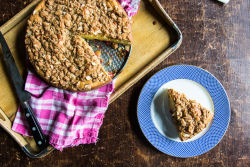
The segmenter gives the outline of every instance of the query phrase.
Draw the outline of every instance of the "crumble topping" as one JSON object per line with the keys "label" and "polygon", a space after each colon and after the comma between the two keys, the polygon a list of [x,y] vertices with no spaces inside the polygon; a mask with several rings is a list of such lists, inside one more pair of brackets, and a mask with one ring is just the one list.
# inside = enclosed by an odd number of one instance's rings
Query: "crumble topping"
{"label": "crumble topping", "polygon": [[81,91],[90,90],[94,87],[111,81],[111,77],[104,69],[101,64],[100,53],[95,53],[85,40],[80,36],[89,35],[99,35],[106,38],[131,42],[131,38],[130,21],[126,13],[121,7],[116,0],[43,0],[37,7],[28,21],[27,32],[25,38],[25,43],[29,60],[34,67],[38,74],[48,82],[57,87],[74,91]]}
{"label": "crumble topping", "polygon": [[182,141],[186,140],[191,138],[200,132],[207,127],[208,123],[213,119],[213,112],[210,111],[203,107],[198,103],[194,100],[188,100],[185,95],[176,91],[172,89],[168,89],[168,93],[170,101],[170,107],[172,111],[172,116],[173,120],[175,123],[179,132],[179,135]]}

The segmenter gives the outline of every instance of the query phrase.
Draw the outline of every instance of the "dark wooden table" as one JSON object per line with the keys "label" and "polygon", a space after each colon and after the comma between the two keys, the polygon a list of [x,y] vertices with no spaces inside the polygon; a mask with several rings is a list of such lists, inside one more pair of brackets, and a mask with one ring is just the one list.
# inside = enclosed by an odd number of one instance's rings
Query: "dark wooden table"
{"label": "dark wooden table", "polygon": [[[63,152],[55,151],[46,157],[41,159],[31,159],[26,156],[8,134],[0,127],[0,167],[27,166],[45,166],[52,167],[57,166],[61,167],[90,166],[173,166],[230,166],[234,167],[239,166],[250,166],[250,154],[249,150],[250,146],[250,0],[231,0],[229,4],[223,5],[213,0],[161,0],[162,5],[179,27],[183,33],[183,41],[181,47],[167,59],[159,65],[118,99],[110,105],[99,133],[99,140],[97,144],[81,145],[77,147],[65,149]],[[230,99],[231,107],[231,121],[227,132],[221,142],[214,148],[208,152],[200,156],[186,159],[177,158],[166,155],[160,152],[150,145],[144,137],[138,125],[136,114],[136,106],[139,93],[143,85],[153,74],[161,69],[174,64],[187,64],[199,66],[209,71],[219,79],[225,88]],[[27,5],[32,0],[1,0],[0,11],[0,26],[4,23]]]}

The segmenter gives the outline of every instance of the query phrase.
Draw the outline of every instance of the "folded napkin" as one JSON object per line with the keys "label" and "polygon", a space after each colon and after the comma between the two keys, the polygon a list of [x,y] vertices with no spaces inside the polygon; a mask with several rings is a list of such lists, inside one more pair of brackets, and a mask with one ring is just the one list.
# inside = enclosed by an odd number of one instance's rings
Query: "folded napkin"
{"label": "folded napkin", "polygon": [[[25,88],[31,95],[31,99],[29,102],[40,125],[45,135],[47,135],[49,139],[49,143],[55,148],[62,151],[66,147],[76,146],[80,144],[85,144],[96,143],[98,138],[98,133],[108,106],[110,96],[114,90],[114,81],[100,88],[92,91],[84,92],[72,92],[60,89],[50,86],[33,73],[29,71],[26,79]],[[32,136],[27,123],[23,112],[21,112],[19,107],[17,111],[15,119],[13,123],[12,130],[26,136]],[[126,11],[130,17],[136,14],[139,7],[139,0],[119,0],[122,6]]]}

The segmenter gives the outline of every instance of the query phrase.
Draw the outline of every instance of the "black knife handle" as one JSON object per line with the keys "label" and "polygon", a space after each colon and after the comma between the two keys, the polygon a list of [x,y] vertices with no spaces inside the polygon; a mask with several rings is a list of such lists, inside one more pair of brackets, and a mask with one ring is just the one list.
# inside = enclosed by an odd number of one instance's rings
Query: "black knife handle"
{"label": "black knife handle", "polygon": [[47,140],[43,133],[41,128],[28,102],[26,101],[21,104],[21,105],[24,112],[25,116],[30,128],[32,134],[38,147],[41,149],[47,148],[48,144]]}

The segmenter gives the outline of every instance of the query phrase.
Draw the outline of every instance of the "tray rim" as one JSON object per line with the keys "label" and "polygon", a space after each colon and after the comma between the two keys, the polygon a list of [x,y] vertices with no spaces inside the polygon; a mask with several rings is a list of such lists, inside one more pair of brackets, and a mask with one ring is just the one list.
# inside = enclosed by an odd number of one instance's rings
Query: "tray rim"
{"label": "tray rim", "polygon": [[176,37],[178,38],[176,42],[171,45],[170,47],[165,50],[156,58],[145,66],[124,83],[122,86],[121,85],[117,91],[115,88],[115,92],[111,95],[109,104],[111,104],[113,102],[121,95],[125,92],[142,78],[165,59],[176,50],[180,47],[183,38],[180,30],[173,20],[170,17],[164,9],[160,3],[159,0],[148,0],[157,12],[157,13],[161,15],[161,16],[164,20],[166,22],[174,29],[178,36]]}
{"label": "tray rim", "polygon": [[[136,83],[149,72],[159,64],[165,59],[172,53],[176,50],[178,49],[182,42],[182,34],[180,30],[161,5],[159,1],[157,0],[144,0],[149,2],[157,12],[159,14],[165,23],[166,21],[168,25],[174,29],[177,34],[177,40],[154,59],[135,74],[116,90],[115,91],[111,96],[109,104],[113,102],[121,95]],[[0,117],[0,126],[9,133],[14,140],[18,143],[21,148],[25,153],[25,154],[31,158],[40,158],[45,156],[52,152],[54,148],[50,146],[49,147],[44,149],[37,153],[33,153],[29,148],[29,144],[26,142],[20,142],[20,140],[19,136],[15,134],[15,132],[10,129],[9,128],[4,122],[4,120],[2,124]],[[0,31],[4,34],[5,34],[10,31],[13,27],[19,23],[28,16],[24,14],[31,8],[35,8],[35,6],[41,1],[39,0],[33,0],[33,1],[9,20],[1,26],[0,27]],[[5,121],[10,121],[2,109],[0,107],[0,115],[4,116]]]}

